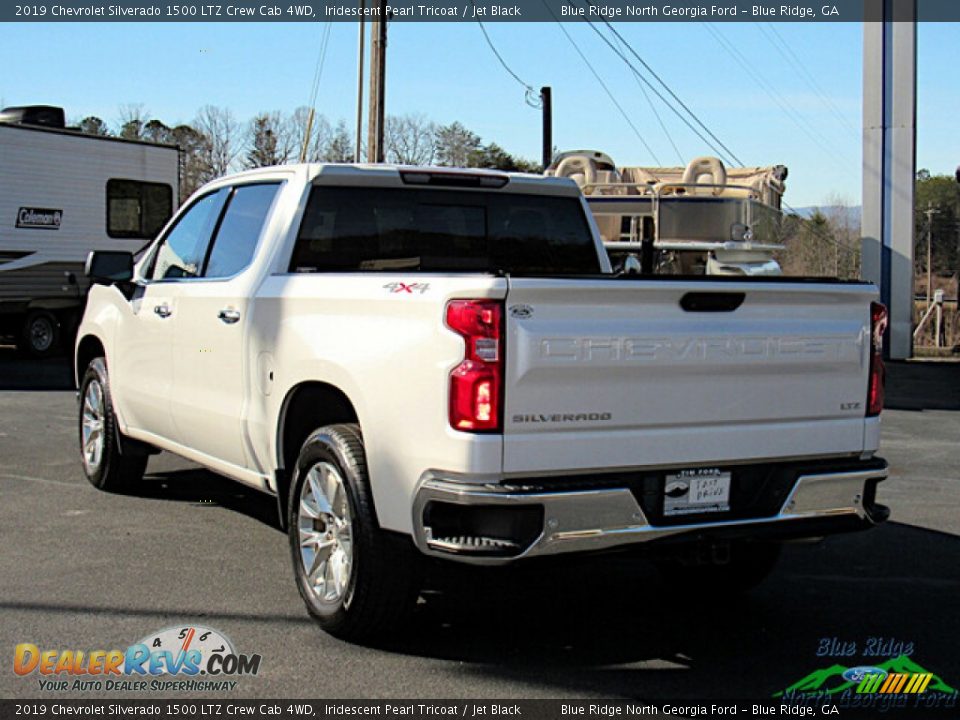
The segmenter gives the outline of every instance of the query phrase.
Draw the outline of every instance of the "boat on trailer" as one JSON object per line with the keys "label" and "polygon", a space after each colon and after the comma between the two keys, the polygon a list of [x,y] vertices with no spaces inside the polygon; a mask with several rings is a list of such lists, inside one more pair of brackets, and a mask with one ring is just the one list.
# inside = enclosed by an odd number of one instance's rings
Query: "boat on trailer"
{"label": "boat on trailer", "polygon": [[559,153],[544,174],[571,178],[581,187],[616,271],[628,273],[690,275],[773,276],[783,274],[773,254],[784,248],[781,208],[787,174],[786,166],[727,168],[719,158],[707,156],[694,158],[684,167],[618,167],[608,155],[591,149]]}

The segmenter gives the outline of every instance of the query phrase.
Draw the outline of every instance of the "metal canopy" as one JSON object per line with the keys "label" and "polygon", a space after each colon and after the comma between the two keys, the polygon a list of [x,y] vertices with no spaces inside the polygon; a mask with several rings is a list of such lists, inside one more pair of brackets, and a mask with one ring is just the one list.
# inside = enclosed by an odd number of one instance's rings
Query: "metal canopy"
{"label": "metal canopy", "polygon": [[[863,114],[862,277],[880,286],[882,299],[890,311],[890,326],[886,351],[891,359],[906,359],[912,356],[912,332],[914,285],[914,195],[916,168],[916,0],[865,0],[867,16],[879,17],[881,12],[884,22],[864,22]],[[895,5],[897,18],[910,17],[912,21],[892,21]]]}

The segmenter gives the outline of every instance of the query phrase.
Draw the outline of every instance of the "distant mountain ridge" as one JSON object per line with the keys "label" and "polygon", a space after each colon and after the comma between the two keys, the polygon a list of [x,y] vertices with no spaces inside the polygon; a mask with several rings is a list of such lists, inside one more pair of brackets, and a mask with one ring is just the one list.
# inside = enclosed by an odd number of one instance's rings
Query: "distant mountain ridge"
{"label": "distant mountain ridge", "polygon": [[859,227],[861,221],[862,211],[861,206],[823,205],[825,206],[810,206],[795,208],[792,209],[801,217],[808,218],[812,217],[817,210],[829,218],[839,217],[841,220],[845,217],[851,226],[855,227]]}

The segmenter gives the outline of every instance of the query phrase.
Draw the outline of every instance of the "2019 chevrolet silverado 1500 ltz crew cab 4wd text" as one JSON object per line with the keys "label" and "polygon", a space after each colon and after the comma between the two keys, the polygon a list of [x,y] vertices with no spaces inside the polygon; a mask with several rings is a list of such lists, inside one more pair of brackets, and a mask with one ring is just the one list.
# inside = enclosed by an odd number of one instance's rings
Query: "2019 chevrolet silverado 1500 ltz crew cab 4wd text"
{"label": "2019 chevrolet silverado 1500 ltz crew cab 4wd text", "polygon": [[872,526],[887,516],[874,491],[887,472],[878,450],[882,399],[881,339],[886,316],[872,285],[839,281],[615,275],[577,185],[565,179],[486,172],[365,166],[302,165],[245,172],[215,181],[196,192],[137,261],[122,253],[92,253],[87,270],[95,282],[78,337],[76,362],[83,471],[103,490],[125,489],[142,478],[149,453],[165,449],[278,498],[289,536],[296,582],[310,612],[330,633],[352,638],[385,631],[415,598],[422,555],[484,565],[630,546],[720,548],[698,565],[665,563],[676,577],[696,576],[733,584],[755,582],[771,567],[777,542]]}

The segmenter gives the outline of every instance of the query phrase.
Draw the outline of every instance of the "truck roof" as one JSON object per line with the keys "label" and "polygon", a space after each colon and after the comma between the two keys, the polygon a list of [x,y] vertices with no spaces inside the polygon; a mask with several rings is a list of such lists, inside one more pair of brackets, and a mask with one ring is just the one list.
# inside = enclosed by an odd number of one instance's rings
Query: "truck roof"
{"label": "truck roof", "polygon": [[[467,190],[472,189],[495,190],[502,187],[504,192],[521,192],[531,194],[564,195],[578,198],[581,193],[575,182],[567,178],[545,177],[540,175],[475,168],[458,168],[427,166],[410,166],[389,164],[341,163],[304,163],[251,169],[229,175],[230,179],[243,178],[255,179],[273,175],[278,172],[305,172],[307,180],[315,184],[358,185],[374,185],[384,187],[449,186]],[[484,179],[492,182],[484,182],[472,187],[463,180]]]}

